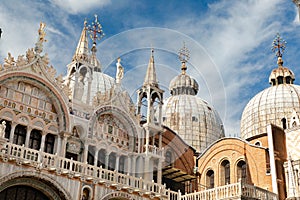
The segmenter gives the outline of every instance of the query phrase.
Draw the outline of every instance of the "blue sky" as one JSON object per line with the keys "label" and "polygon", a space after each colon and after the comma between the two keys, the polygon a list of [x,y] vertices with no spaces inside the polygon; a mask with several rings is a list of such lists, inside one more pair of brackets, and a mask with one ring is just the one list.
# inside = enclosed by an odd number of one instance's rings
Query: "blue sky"
{"label": "blue sky", "polygon": [[135,102],[135,90],[142,84],[150,53],[150,48],[154,46],[156,67],[160,84],[165,91],[165,96],[169,96],[168,85],[171,79],[180,73],[180,62],[176,54],[185,42],[192,54],[188,64],[188,73],[197,80],[200,85],[198,96],[206,100],[216,108],[220,115],[225,126],[226,135],[240,135],[240,120],[243,109],[251,98],[263,89],[269,87],[268,78],[272,69],[276,67],[276,60],[275,55],[271,50],[271,44],[278,31],[287,42],[287,47],[283,58],[285,66],[290,68],[296,74],[296,84],[299,83],[300,69],[299,51],[300,41],[299,33],[300,29],[296,7],[291,0],[175,0],[171,1],[163,0],[84,0],[7,0],[1,2],[0,11],[0,27],[4,30],[0,42],[0,64],[10,51],[14,57],[25,53],[27,49],[33,47],[38,37],[37,32],[41,21],[46,22],[46,42],[44,48],[44,52],[49,54],[51,64],[57,69],[58,73],[66,74],[66,65],[70,63],[78,42],[85,17],[90,24],[94,18],[94,14],[97,14],[106,36],[97,45],[97,55],[102,65],[103,71],[114,77],[116,58],[120,56],[125,70],[123,84]]}

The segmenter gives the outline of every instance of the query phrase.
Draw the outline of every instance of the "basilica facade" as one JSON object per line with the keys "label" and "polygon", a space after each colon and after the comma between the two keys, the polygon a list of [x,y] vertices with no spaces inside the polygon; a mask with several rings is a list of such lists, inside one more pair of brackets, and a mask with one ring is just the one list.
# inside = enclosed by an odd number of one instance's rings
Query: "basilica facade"
{"label": "basilica facade", "polygon": [[[224,127],[218,113],[209,103],[197,96],[199,86],[196,80],[188,74],[188,49],[184,46],[180,51],[181,73],[172,79],[169,88],[171,97],[164,99],[164,91],[160,88],[156,75],[154,49],[150,50],[148,65],[143,84],[137,91],[137,101],[135,105],[122,85],[124,70],[121,59],[116,59],[116,76],[112,77],[102,72],[101,62],[97,58],[96,35],[92,35],[92,48],[89,44],[87,22],[85,21],[74,55],[67,66],[66,76],[57,75],[43,48],[46,35],[44,22],[40,24],[37,41],[34,47],[28,49],[25,55],[20,55],[16,59],[9,53],[1,66],[0,77],[0,199],[63,199],[67,200],[98,199],[108,200],[119,199],[169,199],[173,200],[214,199],[299,199],[299,160],[300,150],[298,146],[299,137],[300,87],[293,84],[295,77],[292,71],[283,66],[282,54],[280,53],[281,37],[277,37],[278,62],[269,79],[271,86],[258,94],[250,100],[244,110],[241,121],[241,137],[225,137]],[[94,34],[103,32],[96,19],[94,28],[99,28]]]}

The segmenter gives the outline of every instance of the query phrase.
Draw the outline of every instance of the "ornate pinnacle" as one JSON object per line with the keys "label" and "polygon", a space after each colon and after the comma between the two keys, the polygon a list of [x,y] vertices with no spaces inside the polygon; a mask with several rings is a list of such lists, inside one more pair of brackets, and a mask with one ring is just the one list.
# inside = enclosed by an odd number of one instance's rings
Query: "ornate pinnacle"
{"label": "ornate pinnacle", "polygon": [[186,68],[187,70],[186,63],[189,60],[190,56],[190,51],[186,48],[185,43],[184,41],[183,46],[179,51],[178,54],[180,60],[182,64],[181,69],[182,70],[182,74],[185,74]]}
{"label": "ornate pinnacle", "polygon": [[[98,17],[99,16],[95,15],[95,19],[92,23],[91,25],[87,25],[87,29],[90,34],[90,36],[93,42],[93,45],[96,45],[96,41],[97,39],[99,40],[105,35],[102,29],[102,27],[100,23],[98,21]],[[86,21],[85,24],[86,26]]]}
{"label": "ornate pinnacle", "polygon": [[282,57],[282,55],[285,49],[286,45],[286,41],[285,41],[281,38],[279,33],[278,32],[272,44],[272,51],[275,52],[275,53],[278,58],[281,57]]}

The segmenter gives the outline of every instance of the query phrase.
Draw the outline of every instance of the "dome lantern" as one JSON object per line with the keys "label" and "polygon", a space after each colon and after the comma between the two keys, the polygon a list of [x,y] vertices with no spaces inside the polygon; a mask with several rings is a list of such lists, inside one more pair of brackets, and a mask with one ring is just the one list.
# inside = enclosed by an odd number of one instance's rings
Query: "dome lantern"
{"label": "dome lantern", "polygon": [[283,66],[283,61],[282,56],[286,46],[286,42],[282,39],[278,33],[277,33],[276,37],[273,42],[272,46],[272,51],[276,53],[277,59],[278,68],[277,68],[273,70],[272,71],[269,77],[269,83],[273,86],[279,85],[282,84],[293,84],[295,77],[293,72],[287,68]]}

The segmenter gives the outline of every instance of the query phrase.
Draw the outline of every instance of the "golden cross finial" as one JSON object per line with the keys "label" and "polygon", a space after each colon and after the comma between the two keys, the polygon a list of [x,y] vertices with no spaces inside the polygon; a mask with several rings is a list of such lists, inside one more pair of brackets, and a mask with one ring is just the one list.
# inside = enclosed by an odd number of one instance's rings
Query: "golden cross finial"
{"label": "golden cross finial", "polygon": [[272,44],[272,51],[275,52],[276,56],[278,57],[282,57],[282,55],[285,49],[286,45],[286,41],[285,41],[281,38],[279,33],[278,32]]}
{"label": "golden cross finial", "polygon": [[95,13],[95,19],[93,23],[92,21],[92,24],[87,26],[87,28],[90,34],[90,36],[92,40],[94,45],[96,45],[96,41],[97,39],[99,40],[105,35],[102,29],[102,27],[100,23],[98,21],[98,17]]}
{"label": "golden cross finial", "polygon": [[189,60],[190,56],[190,51],[186,48],[185,43],[184,41],[183,46],[184,47],[180,49],[178,53],[179,58],[182,64],[181,68],[182,72],[182,74],[185,74],[187,69],[186,62]]}

